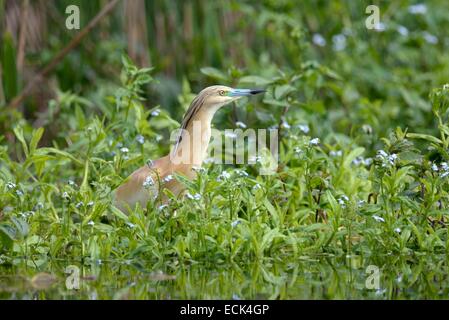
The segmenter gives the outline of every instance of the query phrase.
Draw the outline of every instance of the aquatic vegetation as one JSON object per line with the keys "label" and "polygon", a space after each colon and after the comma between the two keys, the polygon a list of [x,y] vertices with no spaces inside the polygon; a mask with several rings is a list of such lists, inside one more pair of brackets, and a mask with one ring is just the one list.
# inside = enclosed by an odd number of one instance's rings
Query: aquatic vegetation
{"label": "aquatic vegetation", "polygon": [[[185,57],[165,48],[166,57],[154,53],[154,68],[139,68],[120,50],[110,50],[109,61],[116,71],[113,77],[101,76],[100,59],[115,42],[103,40],[93,56],[69,57],[58,73],[58,92],[48,103],[48,108],[35,118],[36,106],[29,100],[30,111],[10,108],[0,100],[0,274],[27,273],[23,288],[0,284],[0,296],[47,287],[62,279],[67,265],[76,265],[94,278],[85,280],[86,291],[63,293],[69,298],[263,298],[404,298],[447,297],[447,285],[442,285],[449,251],[449,138],[448,33],[449,16],[431,8],[448,4],[411,4],[405,0],[400,10],[393,11],[381,29],[368,32],[364,27],[364,6],[351,1],[317,6],[311,1],[297,7],[290,1],[263,1],[257,4],[230,1],[232,5],[204,4],[204,10],[236,13],[239,29],[254,31],[254,38],[219,36],[212,27],[197,33],[199,38],[186,45]],[[264,87],[267,91],[263,98],[239,101],[239,108],[228,107],[214,119],[215,128],[270,128],[279,130],[279,165],[273,175],[260,175],[265,159],[257,155],[245,164],[218,164],[207,160],[193,182],[175,174],[165,177],[165,183],[176,179],[188,186],[184,198],[164,190],[168,203],[151,202],[127,215],[113,206],[112,191],[136,168],[169,152],[170,133],[179,127],[180,118],[197,91],[212,83],[244,87]],[[373,291],[364,286],[368,264],[380,267],[384,276],[381,287]],[[115,278],[124,291],[106,292],[99,282],[108,283]],[[92,74],[69,76],[86,59]],[[215,45],[199,50],[197,42],[209,39]],[[5,97],[9,100],[17,89],[9,84]],[[142,183],[147,189],[156,183],[150,176]],[[167,60],[179,65],[175,72],[167,66]],[[204,25],[215,26],[215,19],[205,18]],[[237,137],[231,132],[222,134],[229,140]],[[176,33],[171,41],[186,42]],[[423,284],[434,275],[430,289]],[[130,281],[121,270],[133,274]],[[231,47],[229,54],[219,50]]]}

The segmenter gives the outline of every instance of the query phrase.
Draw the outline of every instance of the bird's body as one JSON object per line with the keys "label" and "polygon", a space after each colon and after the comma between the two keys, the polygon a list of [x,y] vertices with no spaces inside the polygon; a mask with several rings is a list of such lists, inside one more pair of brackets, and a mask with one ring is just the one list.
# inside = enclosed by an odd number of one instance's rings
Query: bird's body
{"label": "bird's body", "polygon": [[132,209],[138,204],[142,207],[146,207],[148,201],[153,201],[159,198],[163,203],[167,200],[161,192],[165,187],[177,196],[184,190],[184,185],[174,178],[174,174],[180,174],[189,179],[194,179],[196,175],[196,168],[201,167],[203,161],[207,155],[207,150],[211,136],[211,122],[216,111],[225,105],[241,97],[262,92],[264,90],[234,89],[224,86],[214,86],[203,89],[192,102],[183,119],[180,133],[176,144],[171,153],[159,159],[152,161],[133,172],[115,192],[115,205],[125,212],[127,208]]}

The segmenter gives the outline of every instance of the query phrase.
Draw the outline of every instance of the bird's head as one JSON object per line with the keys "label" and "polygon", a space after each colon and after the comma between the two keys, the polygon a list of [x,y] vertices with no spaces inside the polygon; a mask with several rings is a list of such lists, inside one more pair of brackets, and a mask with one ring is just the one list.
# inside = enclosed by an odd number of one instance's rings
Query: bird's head
{"label": "bird's head", "polygon": [[197,99],[202,102],[204,107],[209,107],[218,108],[245,96],[249,96],[264,92],[266,90],[258,89],[235,89],[230,87],[219,85],[214,85],[216,86],[211,86],[204,89],[198,94]]}
{"label": "bird's head", "polygon": [[[199,114],[212,116],[219,108],[231,102],[246,96],[254,95],[260,93],[265,92],[265,90],[259,89],[236,89],[221,85],[214,85],[216,86],[211,86],[204,89],[193,99],[182,121],[181,129],[186,129],[192,120]],[[177,140],[179,142],[181,138],[181,134]]]}
{"label": "bird's head", "polygon": [[[266,90],[258,89],[236,89],[221,85],[214,85],[216,86],[211,86],[204,89],[193,99],[184,117],[181,125],[181,129],[186,129],[193,120],[199,118],[200,121],[205,120],[210,122],[215,112],[221,107],[245,96],[249,96],[264,92]],[[178,145],[182,139],[182,130],[178,137],[176,146],[173,152],[176,154]]]}

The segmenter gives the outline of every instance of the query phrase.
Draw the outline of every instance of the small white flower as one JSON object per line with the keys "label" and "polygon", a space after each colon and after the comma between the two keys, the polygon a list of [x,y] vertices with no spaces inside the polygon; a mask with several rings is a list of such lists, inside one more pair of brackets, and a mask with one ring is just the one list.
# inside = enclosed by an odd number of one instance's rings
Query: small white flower
{"label": "small white flower", "polygon": [[320,143],[320,139],[318,138],[314,138],[310,140],[309,143],[311,146],[316,146]]}
{"label": "small white flower", "polygon": [[445,84],[443,86],[444,91],[445,90],[449,90],[449,83]]}
{"label": "small white flower", "polygon": [[364,161],[364,165],[368,167],[369,166],[372,164],[373,160],[372,158],[366,158]]}
{"label": "small white flower", "polygon": [[152,186],[154,186],[154,181],[152,177],[151,176],[147,176],[145,179],[145,180],[142,185],[142,186],[147,189]]}
{"label": "small white flower", "polygon": [[300,129],[298,130],[302,131],[305,134],[309,133],[310,129],[308,125],[306,124],[300,124],[296,126]]}
{"label": "small white flower", "polygon": [[28,211],[26,212],[20,212],[19,214],[21,217],[25,219],[34,214],[34,211]]}
{"label": "small white flower", "polygon": [[393,230],[397,233],[400,233],[401,231],[401,229],[400,228],[396,228]]}
{"label": "small white flower", "polygon": [[186,194],[186,195],[189,199],[198,201],[199,200],[201,199],[201,194],[196,193],[196,194],[193,195],[189,193]]}
{"label": "small white flower", "polygon": [[232,300],[241,300],[241,299],[237,294],[233,293],[232,298]]}
{"label": "small white flower", "polygon": [[427,6],[425,4],[421,3],[420,4],[410,5],[408,8],[408,12],[412,14],[426,14],[427,12]]}
{"label": "small white flower", "polygon": [[11,189],[9,190],[16,188],[16,184],[12,182],[7,182],[6,185],[7,189]]}
{"label": "small white flower", "polygon": [[337,34],[332,37],[333,45],[333,49],[336,51],[341,51],[345,49],[346,47],[346,36],[342,34]]}
{"label": "small white flower", "polygon": [[231,222],[231,226],[234,228],[235,227],[242,222],[239,220],[235,220]]}
{"label": "small white flower", "polygon": [[326,41],[324,37],[321,34],[315,33],[312,38],[313,43],[318,46],[323,47],[326,45]]}
{"label": "small white flower", "polygon": [[68,180],[68,184],[73,187],[74,186],[76,186],[76,183],[72,180]]}
{"label": "small white flower", "polygon": [[81,201],[79,202],[74,206],[77,208],[79,208],[83,206],[85,204]]}
{"label": "small white flower", "polygon": [[94,224],[94,220],[93,222],[92,220],[87,223],[87,224],[91,226],[94,226],[95,222]]}
{"label": "small white flower", "polygon": [[140,144],[144,144],[145,140],[143,136],[139,134],[139,135],[136,136],[136,141]]}
{"label": "small white flower", "polygon": [[231,176],[231,174],[229,172],[225,171],[224,171],[218,176],[217,181],[221,181],[229,179]]}
{"label": "small white flower", "polygon": [[345,208],[347,203],[349,202],[349,198],[345,195],[341,195],[338,199],[339,200],[337,200],[341,207],[344,208]]}
{"label": "small white flower", "polygon": [[407,28],[405,26],[399,25],[397,29],[398,33],[405,37],[408,36],[409,32]]}
{"label": "small white flower", "polygon": [[335,151],[334,151],[333,150],[329,152],[329,155],[332,157],[340,157],[342,156],[342,152],[341,150]]}
{"label": "small white flower", "polygon": [[429,43],[430,44],[437,44],[438,42],[438,38],[435,36],[426,31],[425,33],[424,31],[424,37],[425,41]]}
{"label": "small white flower", "polygon": [[205,173],[206,171],[206,169],[202,167],[198,166],[192,166],[192,170],[194,170],[196,172],[201,173]]}
{"label": "small white flower", "polygon": [[388,156],[388,154],[383,150],[379,150],[377,151],[377,155],[376,157],[381,159],[383,158],[387,158]]}
{"label": "small white flower", "polygon": [[63,192],[62,197],[64,199],[69,199],[70,197],[68,193],[69,192]]}
{"label": "small white flower", "polygon": [[130,228],[132,229],[135,228],[135,224],[131,223],[132,222],[127,222],[126,225]]}
{"label": "small white flower", "polygon": [[299,155],[300,154],[303,152],[300,147],[295,147],[294,150],[295,153]]}
{"label": "small white flower", "polygon": [[385,222],[384,218],[381,217],[376,215],[371,216],[378,222]]}
{"label": "small white flower", "polygon": [[261,189],[261,185],[257,183],[252,187],[252,190],[256,191],[257,190]]}
{"label": "small white flower", "polygon": [[87,205],[88,207],[92,207],[94,204],[94,202],[92,201],[88,202]]}
{"label": "small white flower", "polygon": [[438,171],[438,167],[434,162],[431,167],[432,171],[438,172],[436,171]]}
{"label": "small white flower", "polygon": [[356,157],[352,162],[353,164],[357,166],[363,163],[364,163],[364,158],[360,156]]}
{"label": "small white flower", "polygon": [[281,124],[281,127],[286,129],[290,129],[291,127],[289,123],[285,120],[283,120]]}
{"label": "small white flower", "polygon": [[364,200],[359,200],[357,204],[358,204],[358,207],[363,207],[365,205],[366,201]]}
{"label": "small white flower", "polygon": [[449,164],[448,166],[447,162],[442,162],[440,165],[442,170],[444,171],[448,171],[449,169]]}
{"label": "small white flower", "polygon": [[390,154],[392,155],[388,156],[388,161],[391,162],[389,163],[393,165],[398,158],[399,157],[395,154]]}
{"label": "small white flower", "polygon": [[120,148],[120,151],[125,154],[129,152],[129,149],[125,147],[121,147],[123,148]]}
{"label": "small white flower", "polygon": [[171,175],[168,175],[162,180],[167,183],[168,182],[169,182],[174,179],[173,176],[174,175],[169,174]]}
{"label": "small white flower", "polygon": [[382,289],[378,289],[375,294],[378,295],[383,295],[386,291],[386,289],[380,290]]}
{"label": "small white flower", "polygon": [[246,124],[240,121],[237,121],[235,124],[237,127],[245,129],[247,127]]}
{"label": "small white flower", "polygon": [[241,169],[243,170],[238,170],[237,173],[238,175],[244,177],[248,177],[248,174],[245,170]]}
{"label": "small white flower", "polygon": [[152,111],[151,114],[151,115],[155,117],[159,115],[160,114],[160,110],[158,109],[156,109]]}
{"label": "small white flower", "polygon": [[445,171],[447,172],[443,172],[440,176],[442,178],[444,178],[449,175],[449,171]]}

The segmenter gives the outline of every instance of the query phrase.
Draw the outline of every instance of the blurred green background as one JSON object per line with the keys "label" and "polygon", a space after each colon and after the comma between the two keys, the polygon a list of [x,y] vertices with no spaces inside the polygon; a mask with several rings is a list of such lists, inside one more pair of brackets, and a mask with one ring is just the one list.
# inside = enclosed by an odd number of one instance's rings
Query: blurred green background
{"label": "blurred green background", "polygon": [[[55,92],[71,92],[97,103],[95,97],[114,91],[120,77],[121,63],[120,57],[126,51],[139,67],[154,67],[154,76],[159,82],[145,89],[147,107],[152,107],[159,104],[179,121],[181,108],[178,101],[183,82],[188,83],[193,93],[212,83],[236,85],[243,76],[256,76],[255,85],[265,85],[264,80],[290,72],[310,70],[299,91],[301,106],[296,118],[324,120],[328,125],[315,129],[323,135],[329,130],[348,134],[367,125],[376,133],[383,135],[397,125],[423,131],[433,131],[434,122],[427,96],[432,88],[448,82],[449,66],[448,44],[449,14],[449,2],[442,0],[427,1],[423,4],[412,1],[236,1],[120,1],[111,13],[102,19],[84,39],[32,90],[32,94],[17,108],[8,108],[8,104],[40,70],[54,58],[78,31],[65,29],[65,8],[72,3],[80,7],[81,29],[108,3],[104,0],[18,1],[0,1],[1,40],[0,133],[6,134],[11,131],[11,126],[23,117],[37,125],[43,125],[49,100],[58,96]],[[371,4],[379,5],[381,30],[369,30],[365,27],[366,7]],[[259,120],[263,121],[273,114],[279,116],[283,113],[280,108],[259,113]],[[325,72],[311,72],[320,66],[325,66]],[[277,121],[276,117],[271,117],[273,124]]]}

